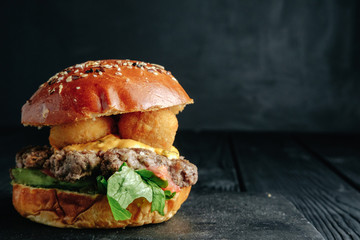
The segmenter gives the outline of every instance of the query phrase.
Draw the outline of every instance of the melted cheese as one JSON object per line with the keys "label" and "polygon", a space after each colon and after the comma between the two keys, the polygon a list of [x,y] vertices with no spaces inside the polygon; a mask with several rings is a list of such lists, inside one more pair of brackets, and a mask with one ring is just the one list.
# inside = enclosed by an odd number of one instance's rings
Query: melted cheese
{"label": "melted cheese", "polygon": [[64,149],[69,150],[74,150],[78,151],[87,150],[102,151],[106,151],[113,148],[141,148],[149,150],[154,152],[160,155],[162,155],[170,159],[175,159],[179,158],[179,153],[176,148],[172,146],[171,150],[169,151],[159,148],[154,148],[150,146],[134,140],[130,139],[120,139],[117,135],[110,134],[93,142],[86,143],[82,144],[75,144],[66,146]]}

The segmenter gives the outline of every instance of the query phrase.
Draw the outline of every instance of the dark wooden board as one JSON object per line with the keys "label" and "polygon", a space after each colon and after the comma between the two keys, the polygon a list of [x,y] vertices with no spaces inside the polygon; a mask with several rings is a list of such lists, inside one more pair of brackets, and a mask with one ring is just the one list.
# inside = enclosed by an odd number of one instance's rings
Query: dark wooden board
{"label": "dark wooden board", "polygon": [[258,192],[281,193],[294,204],[317,229],[328,239],[356,239],[360,238],[360,194],[324,164],[286,135],[242,134],[233,134],[233,147],[240,165],[242,174],[246,188],[249,192]]}
{"label": "dark wooden board", "polygon": [[174,145],[176,146],[182,155],[193,163],[197,165],[199,174],[199,180],[194,188],[196,189],[207,190],[239,191],[240,187],[236,170],[230,148],[228,134],[220,132],[203,132],[199,133],[188,131],[184,131],[177,134]]}
{"label": "dark wooden board", "polygon": [[360,135],[345,135],[313,134],[302,134],[295,137],[295,138],[303,147],[311,152],[317,158],[322,161],[327,165],[341,177],[351,185],[360,191]]}
{"label": "dark wooden board", "polygon": [[283,197],[279,195],[269,197],[265,194],[259,195],[251,195],[243,193],[232,193],[228,192],[216,193],[203,193],[193,192],[174,218],[165,223],[134,228],[119,229],[111,230],[89,230],[67,229],[59,229],[38,224],[19,216],[12,207],[8,193],[6,198],[1,198],[0,203],[4,210],[2,214],[6,216],[0,226],[0,236],[4,239],[27,239],[31,240],[52,239],[72,239],[76,240],[95,239],[209,239],[285,239],[283,240],[292,239],[323,239],[321,235],[316,230],[295,208],[292,204]]}

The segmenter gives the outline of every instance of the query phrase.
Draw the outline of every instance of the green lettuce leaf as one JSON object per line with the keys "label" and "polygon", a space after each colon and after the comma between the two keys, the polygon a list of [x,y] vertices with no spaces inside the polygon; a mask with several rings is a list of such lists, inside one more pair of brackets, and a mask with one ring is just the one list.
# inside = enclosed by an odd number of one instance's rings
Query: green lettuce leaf
{"label": "green lettuce leaf", "polygon": [[138,198],[143,197],[147,199],[151,204],[151,212],[158,211],[158,213],[164,216],[165,201],[175,197],[176,192],[171,193],[171,191],[167,190],[165,191],[161,189],[168,187],[168,182],[159,178],[152,172],[146,169],[136,170],[136,171],[128,167],[125,162],[120,168],[118,172],[115,172],[107,181],[103,176],[99,176],[96,178],[97,182],[98,191],[107,194],[108,201],[115,220],[126,220],[131,218],[131,213],[126,209],[131,202]]}
{"label": "green lettuce leaf", "polygon": [[[152,188],[142,179],[140,175],[136,173],[133,169],[129,168],[126,164],[123,164],[118,172],[116,172],[108,179],[107,190],[107,195],[110,206],[112,210],[115,209],[113,213],[115,220],[125,220],[130,218],[123,218],[129,215],[126,213],[126,209],[131,202],[138,198],[143,197],[152,203],[153,193]],[[126,214],[117,214],[121,211]]]}
{"label": "green lettuce leaf", "polygon": [[151,207],[151,212],[158,211],[159,214],[163,216],[164,216],[165,198],[165,194],[163,190],[155,183],[149,180],[146,182],[151,186],[153,194],[153,197]]}
{"label": "green lettuce leaf", "polygon": [[175,196],[176,192],[172,192],[168,190],[166,190],[164,191],[165,197],[166,200],[170,200],[171,199]]}
{"label": "green lettuce leaf", "polygon": [[107,196],[110,207],[115,220],[126,220],[131,218],[132,214],[127,210],[121,207],[119,203],[114,198]]}
{"label": "green lettuce leaf", "polygon": [[107,182],[104,176],[100,175],[96,178],[97,184],[97,188],[99,192],[103,194],[107,194]]}
{"label": "green lettuce leaf", "polygon": [[168,182],[167,180],[163,180],[156,176],[153,172],[146,169],[142,169],[140,170],[136,170],[137,173],[143,178],[147,180],[149,180],[155,183],[161,188],[166,188],[168,186]]}

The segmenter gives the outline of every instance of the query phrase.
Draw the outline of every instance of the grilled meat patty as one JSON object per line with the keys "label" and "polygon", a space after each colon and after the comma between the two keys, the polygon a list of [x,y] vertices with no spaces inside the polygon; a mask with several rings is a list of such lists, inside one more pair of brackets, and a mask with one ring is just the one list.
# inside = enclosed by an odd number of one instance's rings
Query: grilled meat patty
{"label": "grilled meat patty", "polygon": [[80,151],[54,150],[48,147],[38,147],[29,147],[20,151],[16,156],[16,166],[19,168],[28,168],[49,169],[55,178],[64,181],[73,182],[87,176],[98,174],[108,177],[118,170],[123,163],[136,170],[140,169],[155,168],[162,166],[166,167],[174,183],[180,187],[184,187],[193,185],[197,182],[198,176],[197,167],[182,157],[178,159],[169,159],[165,156],[159,155],[149,150],[138,148],[125,148],[119,149],[115,148],[110,150],[97,152],[93,151]]}
{"label": "grilled meat patty", "polygon": [[46,160],[50,158],[53,153],[53,149],[47,146],[30,146],[23,149],[16,154],[16,167],[19,168],[42,168],[42,167]]}

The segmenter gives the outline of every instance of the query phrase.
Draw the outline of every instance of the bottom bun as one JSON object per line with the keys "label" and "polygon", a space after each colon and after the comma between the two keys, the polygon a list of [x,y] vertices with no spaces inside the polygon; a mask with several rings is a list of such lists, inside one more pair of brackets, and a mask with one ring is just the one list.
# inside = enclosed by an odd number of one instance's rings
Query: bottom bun
{"label": "bottom bun", "polygon": [[114,219],[106,196],[98,194],[91,195],[56,189],[52,189],[36,188],[13,183],[13,204],[16,210],[23,216],[33,221],[51,226],[66,228],[123,228],[129,226],[140,226],[146,224],[163,222],[171,218],[177,212],[181,205],[187,198],[192,187],[183,187],[180,192],[176,194],[174,198],[166,201],[164,211],[165,215],[161,216],[158,212],[151,212],[151,204],[144,198],[139,198],[133,201],[126,209],[132,213],[132,217],[128,220],[118,221]]}

